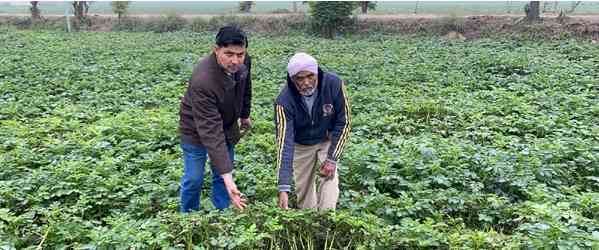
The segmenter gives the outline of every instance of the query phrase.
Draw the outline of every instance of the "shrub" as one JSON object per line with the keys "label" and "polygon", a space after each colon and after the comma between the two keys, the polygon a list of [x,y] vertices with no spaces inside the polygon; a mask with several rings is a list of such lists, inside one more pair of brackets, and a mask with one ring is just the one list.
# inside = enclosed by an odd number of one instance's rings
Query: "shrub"
{"label": "shrub", "polygon": [[343,30],[344,27],[348,27],[352,22],[350,16],[353,10],[356,6],[354,2],[346,2],[331,1],[327,2],[310,2],[310,12],[313,22],[313,28],[327,38],[333,39],[337,32]]}
{"label": "shrub", "polygon": [[171,32],[178,31],[184,29],[187,24],[187,22],[183,17],[179,15],[175,12],[168,12],[168,13],[161,17],[155,25],[154,30],[154,31],[159,33],[166,32]]}
{"label": "shrub", "polygon": [[198,17],[193,19],[190,26],[190,30],[193,32],[202,32],[212,30],[212,27],[210,26],[210,22],[204,18],[200,17]]}

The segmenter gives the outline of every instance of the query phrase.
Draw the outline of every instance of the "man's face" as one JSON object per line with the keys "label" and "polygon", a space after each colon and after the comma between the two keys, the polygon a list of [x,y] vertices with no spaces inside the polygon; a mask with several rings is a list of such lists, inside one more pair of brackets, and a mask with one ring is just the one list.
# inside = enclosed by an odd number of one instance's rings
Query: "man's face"
{"label": "man's face", "polygon": [[240,68],[240,67],[244,62],[246,53],[246,49],[244,46],[236,45],[227,45],[229,46],[218,47],[218,46],[214,48],[214,52],[216,56],[218,63],[224,68],[227,73],[236,73]]}
{"label": "man's face", "polygon": [[292,79],[297,89],[300,93],[300,94],[305,96],[309,96],[313,94],[317,86],[317,78],[316,74],[313,73],[308,71],[300,71],[300,72],[293,76]]}

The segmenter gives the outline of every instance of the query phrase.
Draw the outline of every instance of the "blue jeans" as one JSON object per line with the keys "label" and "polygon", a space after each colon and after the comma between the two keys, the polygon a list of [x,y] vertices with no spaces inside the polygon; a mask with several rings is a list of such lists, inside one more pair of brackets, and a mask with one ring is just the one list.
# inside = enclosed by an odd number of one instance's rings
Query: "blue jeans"
{"label": "blue jeans", "polygon": [[[181,182],[181,212],[188,212],[200,210],[200,197],[204,179],[204,175],[207,158],[207,151],[205,147],[182,143],[180,144],[183,151],[184,171]],[[212,195],[211,199],[215,207],[220,210],[227,208],[230,204],[230,200],[222,178],[218,173],[213,165],[211,163],[212,175]],[[227,144],[229,155],[232,161],[234,160],[234,146]]]}

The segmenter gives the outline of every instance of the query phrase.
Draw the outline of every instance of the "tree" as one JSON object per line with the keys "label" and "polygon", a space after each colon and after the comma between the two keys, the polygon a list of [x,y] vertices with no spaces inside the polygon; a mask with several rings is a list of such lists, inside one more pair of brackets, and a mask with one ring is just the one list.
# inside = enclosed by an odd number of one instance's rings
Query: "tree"
{"label": "tree", "polygon": [[361,1],[359,2],[358,2],[361,9],[361,13],[363,14],[367,14],[368,10],[375,10],[376,8],[376,2],[370,1]]}
{"label": "tree", "polygon": [[354,2],[330,1],[320,1],[318,2],[310,2],[310,13],[313,19],[313,27],[327,38],[332,39],[336,33],[338,31],[349,24],[351,20],[350,16],[355,8]]}
{"label": "tree", "polygon": [[418,12],[419,5],[419,1],[416,1],[414,10],[414,14],[417,14]]}
{"label": "tree", "polygon": [[577,1],[570,4],[572,4],[569,10],[560,10],[560,12],[557,18],[558,22],[562,23],[566,20],[567,16],[567,14],[572,14],[576,9],[582,2],[583,1]]}
{"label": "tree", "polygon": [[40,1],[32,1],[30,2],[31,6],[30,9],[32,21],[40,20],[41,18],[41,12],[38,6],[39,2]]}
{"label": "tree", "polygon": [[111,3],[112,9],[115,14],[117,14],[118,18],[118,22],[120,23],[122,17],[126,15],[127,13],[130,2],[131,1],[114,1],[112,2]]}
{"label": "tree", "polygon": [[525,5],[526,20],[530,22],[540,21],[540,2],[538,1],[531,1]]}
{"label": "tree", "polygon": [[569,14],[573,13],[578,6],[583,2],[581,1],[574,1],[576,2],[572,2],[572,4],[570,10],[567,11],[568,15]]}
{"label": "tree", "polygon": [[254,4],[255,6],[255,2],[251,1],[242,1],[240,2],[239,3],[239,11],[243,12],[244,13],[250,13],[253,6]]}
{"label": "tree", "polygon": [[543,4],[542,12],[544,13],[548,13],[555,12],[555,9],[550,8],[552,7],[551,5],[552,3],[548,1],[544,1]]}
{"label": "tree", "polygon": [[87,16],[91,2],[87,1],[74,1],[72,4],[73,8],[73,12],[76,19],[74,23],[74,26],[75,30],[80,30],[81,25],[86,24],[84,25],[90,26],[91,24],[91,20],[89,20]]}

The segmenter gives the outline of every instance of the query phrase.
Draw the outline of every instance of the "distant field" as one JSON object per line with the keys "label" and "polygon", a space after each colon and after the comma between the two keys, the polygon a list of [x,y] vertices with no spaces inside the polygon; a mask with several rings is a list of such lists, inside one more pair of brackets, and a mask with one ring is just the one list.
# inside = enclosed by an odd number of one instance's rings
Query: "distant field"
{"label": "distant field", "polygon": [[[469,2],[428,2],[408,1],[406,2],[378,2],[376,10],[370,13],[383,14],[407,14],[415,12],[419,14],[452,14],[461,15],[522,13],[525,2],[517,1]],[[141,2],[132,2],[130,9],[130,14],[159,14],[174,11],[181,14],[224,14],[237,12],[239,2],[147,2],[139,1]],[[287,9],[291,10],[293,5],[291,1],[282,2],[257,2],[253,11],[255,13],[270,13],[277,10],[283,9]],[[67,4],[62,2],[42,2],[40,6],[43,14],[63,14]],[[7,2],[0,4],[0,13],[29,13],[29,6],[24,2],[14,6]],[[584,2],[577,7],[574,14],[599,14],[599,2]],[[572,7],[572,2],[559,2],[547,1],[542,4],[542,8],[549,12],[550,11],[568,10]],[[111,14],[110,2],[94,2],[89,11],[94,14]],[[298,2],[298,7],[300,11],[306,11],[307,7]]]}

